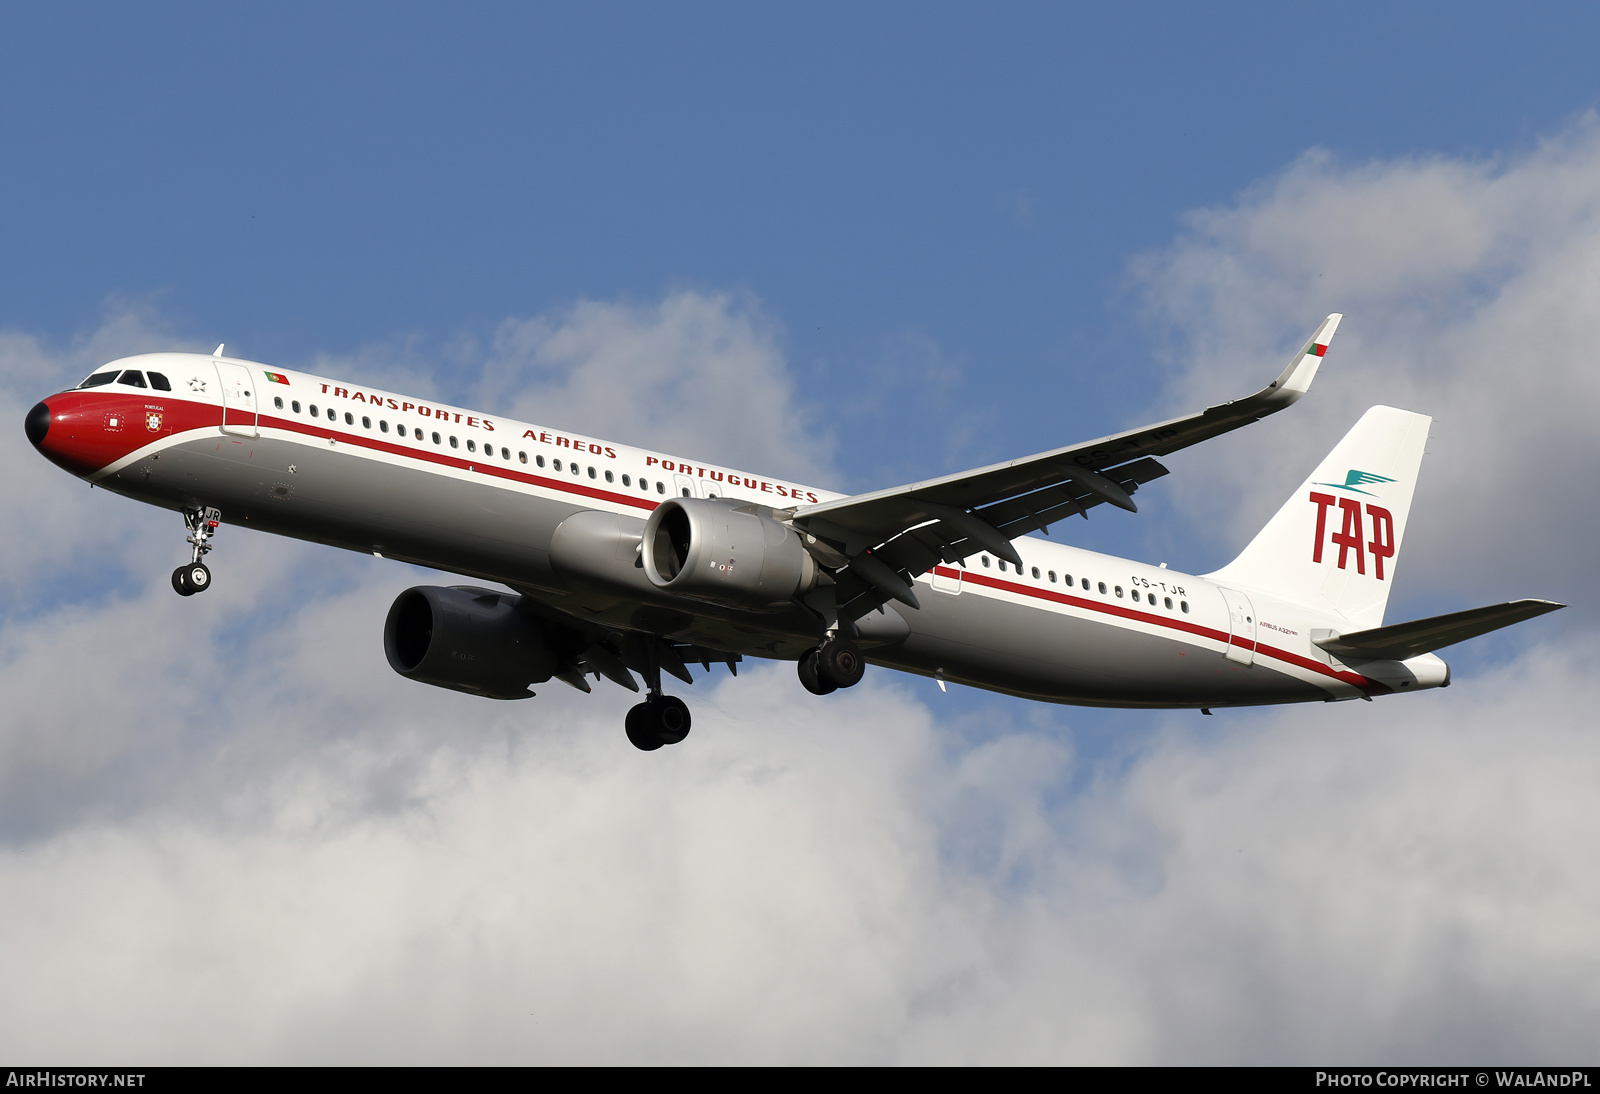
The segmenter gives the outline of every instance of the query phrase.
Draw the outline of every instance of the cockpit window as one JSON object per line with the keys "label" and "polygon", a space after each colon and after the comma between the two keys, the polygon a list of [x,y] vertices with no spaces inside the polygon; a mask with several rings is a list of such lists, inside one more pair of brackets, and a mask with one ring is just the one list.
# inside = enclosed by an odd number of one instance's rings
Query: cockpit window
{"label": "cockpit window", "polygon": [[120,383],[144,389],[147,385],[142,372],[135,370],[124,370],[119,379]]}
{"label": "cockpit window", "polygon": [[163,391],[172,391],[171,385],[167,377],[163,374],[153,371],[148,373],[150,384],[153,389]]}
{"label": "cockpit window", "polygon": [[92,374],[79,385],[80,390],[106,385],[114,381],[120,373],[115,370]]}

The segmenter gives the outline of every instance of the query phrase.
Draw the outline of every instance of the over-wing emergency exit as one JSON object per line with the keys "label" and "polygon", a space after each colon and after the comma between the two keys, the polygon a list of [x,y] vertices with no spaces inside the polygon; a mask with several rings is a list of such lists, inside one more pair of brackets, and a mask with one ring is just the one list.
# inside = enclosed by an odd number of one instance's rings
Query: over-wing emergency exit
{"label": "over-wing emergency exit", "polygon": [[663,690],[663,673],[692,684],[691,665],[736,667],[745,656],[794,660],[803,687],[820,696],[858,683],[868,663],[1047,702],[1128,707],[1214,707],[1352,699],[1449,685],[1449,667],[1432,651],[1563,606],[1531,599],[1396,625],[1383,625],[1431,418],[1380,405],[1367,412],[1233,563],[1200,576],[1075,548],[1034,535],[1107,504],[1134,511],[1137,490],[1168,472],[1158,458],[1288,408],[1308,390],[1342,317],[1329,315],[1278,377],[1258,393],[1181,418],[975,470],[852,496],[300,372],[214,354],[154,353],[117,360],[32,408],[26,436],[50,461],[97,486],[183,514],[190,552],[171,583],[185,597],[211,586],[207,559],[223,526],[238,525],[432,567],[503,586],[421,586],[399,594],[382,629],[386,656],[396,672],[415,681],[496,699],[522,699],[552,679],[586,692],[601,678],[646,696],[627,716],[627,737],[645,751],[684,740],[692,722],[687,705]]}

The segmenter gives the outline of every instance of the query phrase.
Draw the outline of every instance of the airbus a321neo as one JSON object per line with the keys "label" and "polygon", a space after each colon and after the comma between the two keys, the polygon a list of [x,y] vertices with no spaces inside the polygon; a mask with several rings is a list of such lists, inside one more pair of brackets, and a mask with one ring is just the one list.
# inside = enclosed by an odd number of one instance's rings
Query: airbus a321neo
{"label": "airbus a321neo", "polygon": [[662,691],[662,672],[691,683],[688,664],[738,663],[745,655],[796,661],[802,685],[819,696],[858,683],[868,663],[1032,699],[1099,706],[1196,708],[1354,699],[1449,685],[1449,667],[1431,651],[1562,606],[1530,599],[1395,625],[1382,625],[1431,418],[1381,405],[1369,410],[1237,558],[1216,572],[1196,576],[1030,536],[1104,504],[1135,510],[1131,494],[1167,472],[1158,458],[1287,408],[1308,390],[1341,317],[1327,318],[1277,379],[1252,396],[1140,429],[954,475],[853,496],[439,403],[216,354],[156,353],[118,359],[27,413],[26,436],[50,461],[99,487],[184,514],[192,558],[171,575],[174,589],[185,597],[210,587],[206,556],[223,521],[466,575],[510,588],[417,586],[397,596],[382,635],[391,667],[414,681],[498,699],[529,698],[531,686],[555,679],[588,693],[592,677],[648,694],[626,717],[628,739],[645,751],[683,740],[691,727],[687,705]]}

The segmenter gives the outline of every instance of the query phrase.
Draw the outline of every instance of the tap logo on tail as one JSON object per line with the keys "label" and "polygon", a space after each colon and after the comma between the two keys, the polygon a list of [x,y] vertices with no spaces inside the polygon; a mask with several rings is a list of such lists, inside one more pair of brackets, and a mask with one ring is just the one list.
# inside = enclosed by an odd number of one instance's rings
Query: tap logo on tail
{"label": "tap logo on tail", "polygon": [[[1313,491],[1308,498],[1317,508],[1312,561],[1318,564],[1322,562],[1325,545],[1330,543],[1339,548],[1338,569],[1347,569],[1350,555],[1354,554],[1355,568],[1358,574],[1366,575],[1366,555],[1370,553],[1373,560],[1375,578],[1380,581],[1385,579],[1385,560],[1393,557],[1396,550],[1393,514],[1387,509],[1367,503],[1363,515],[1363,503],[1353,498],[1341,498]],[[1339,531],[1331,531],[1328,520],[1329,510],[1337,504],[1342,517],[1342,525]],[[1366,539],[1367,522],[1370,522],[1371,540]],[[1365,473],[1351,471],[1350,477]],[[1380,479],[1386,483],[1394,479]]]}

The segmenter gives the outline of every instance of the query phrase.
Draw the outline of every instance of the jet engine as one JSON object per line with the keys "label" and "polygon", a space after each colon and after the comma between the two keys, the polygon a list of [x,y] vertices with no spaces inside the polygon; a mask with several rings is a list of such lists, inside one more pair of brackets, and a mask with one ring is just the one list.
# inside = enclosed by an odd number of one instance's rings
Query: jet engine
{"label": "jet engine", "polygon": [[642,562],[647,577],[654,586],[683,596],[748,609],[763,610],[781,607],[816,585],[821,572],[794,529],[760,514],[747,504],[725,499],[672,498],[658,505],[646,522],[642,542]]}
{"label": "jet engine", "polygon": [[557,661],[535,619],[516,607],[518,596],[470,587],[424,587],[408,588],[393,602],[384,627],[384,648],[391,667],[402,676],[428,684],[497,699],[517,699],[530,697],[529,685],[548,680],[558,669]]}

